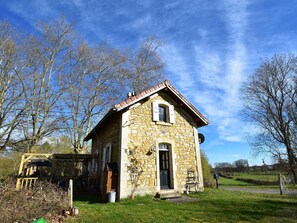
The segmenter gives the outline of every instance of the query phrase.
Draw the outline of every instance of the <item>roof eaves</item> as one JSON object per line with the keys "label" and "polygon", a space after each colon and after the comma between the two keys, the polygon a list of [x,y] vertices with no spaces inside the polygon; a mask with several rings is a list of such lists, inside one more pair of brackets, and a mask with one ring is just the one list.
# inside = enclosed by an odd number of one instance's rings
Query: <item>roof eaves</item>
{"label": "roof eaves", "polygon": [[165,83],[168,89],[170,89],[172,93],[173,92],[186,106],[187,104],[187,107],[203,121],[206,126],[207,124],[208,126],[209,122],[195,107],[183,96],[167,81]]}
{"label": "roof eaves", "polygon": [[110,109],[109,111],[99,122],[88,134],[84,139],[84,141],[88,141],[88,140],[92,139],[93,133],[94,135],[96,131],[105,120],[114,112],[115,112],[115,109]]}

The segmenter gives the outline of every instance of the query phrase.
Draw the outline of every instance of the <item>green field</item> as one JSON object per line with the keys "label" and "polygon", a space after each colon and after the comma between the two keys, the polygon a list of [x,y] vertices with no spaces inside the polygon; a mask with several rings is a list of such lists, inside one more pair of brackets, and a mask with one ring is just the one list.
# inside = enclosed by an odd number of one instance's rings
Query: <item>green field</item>
{"label": "green field", "polygon": [[278,180],[278,172],[264,172],[250,173],[240,172],[233,176],[233,178],[237,178],[250,179],[262,181],[273,182],[277,182]]}
{"label": "green field", "polygon": [[256,186],[253,184],[241,181],[235,180],[234,178],[230,179],[228,178],[220,177],[219,180],[219,185],[228,186]]}
{"label": "green field", "polygon": [[[223,177],[219,177],[219,184],[223,186],[243,186],[271,188],[279,187],[279,181],[278,176],[279,172],[273,171],[269,171],[267,172],[250,172],[252,173],[242,172],[234,173],[227,178]],[[296,185],[287,182],[285,185],[288,188],[292,188],[296,189],[297,187]],[[281,174],[287,179],[292,179],[292,177],[287,175],[284,173]]]}
{"label": "green field", "polygon": [[89,201],[82,199],[75,201],[75,205],[79,210],[79,214],[76,218],[68,219],[67,223],[81,222],[85,223],[92,222],[128,222],[130,223],[139,222],[209,222],[213,223],[220,222],[282,222],[296,222],[297,216],[297,197],[274,195],[254,194],[246,192],[232,192],[219,189],[206,189],[203,193],[189,195],[198,199],[194,202],[181,204],[163,200],[153,200],[151,196],[141,197],[136,197],[134,201],[127,199],[119,202],[106,204],[93,200]]}

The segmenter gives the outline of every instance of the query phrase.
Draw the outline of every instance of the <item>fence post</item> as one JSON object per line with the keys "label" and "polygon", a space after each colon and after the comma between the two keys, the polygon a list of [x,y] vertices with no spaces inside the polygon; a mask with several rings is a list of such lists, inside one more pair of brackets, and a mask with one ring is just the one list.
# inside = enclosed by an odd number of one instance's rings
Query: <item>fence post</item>
{"label": "fence post", "polygon": [[70,208],[73,208],[73,181],[71,178],[69,181],[68,195],[69,193],[69,202]]}
{"label": "fence post", "polygon": [[279,174],[279,185],[280,195],[284,194],[283,193],[283,184],[281,174]]}

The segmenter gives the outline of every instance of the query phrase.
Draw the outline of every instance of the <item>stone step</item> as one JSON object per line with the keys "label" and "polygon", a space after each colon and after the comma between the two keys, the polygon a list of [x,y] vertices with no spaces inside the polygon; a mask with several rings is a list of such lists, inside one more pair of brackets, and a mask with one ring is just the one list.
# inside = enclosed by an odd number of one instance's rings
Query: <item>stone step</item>
{"label": "stone step", "polygon": [[164,199],[168,199],[181,197],[181,195],[178,191],[170,190],[167,190],[163,191],[157,192],[155,198]]}

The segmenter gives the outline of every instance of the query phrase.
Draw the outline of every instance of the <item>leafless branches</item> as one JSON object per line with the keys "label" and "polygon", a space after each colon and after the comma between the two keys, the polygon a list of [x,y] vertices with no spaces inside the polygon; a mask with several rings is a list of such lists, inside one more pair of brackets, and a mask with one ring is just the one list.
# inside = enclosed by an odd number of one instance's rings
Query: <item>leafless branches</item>
{"label": "leafless branches", "polygon": [[297,57],[293,55],[283,56],[279,55],[275,55],[272,59],[263,61],[261,65],[250,78],[243,89],[246,112],[248,116],[259,128],[259,133],[252,144],[256,152],[268,152],[274,157],[282,157],[287,159],[296,182],[297,180],[296,127],[296,116],[297,112],[296,101],[297,87],[296,83],[297,73]]}
{"label": "leafless branches", "polygon": [[19,49],[16,41],[19,40],[17,35],[15,31],[8,22],[2,22],[0,25],[0,151],[7,147],[7,146],[11,146],[12,142],[11,137],[15,128],[19,125],[19,120],[25,109],[25,103],[21,101],[24,90],[20,82],[20,71],[22,64],[20,57],[20,49]]}
{"label": "leafless branches", "polygon": [[130,54],[128,67],[127,74],[127,79],[132,90],[138,92],[148,88],[155,84],[160,83],[163,77],[162,72],[163,72],[164,64],[158,53],[159,48],[164,44],[158,39],[154,36],[151,36],[144,41],[141,46],[140,49],[135,52]]}
{"label": "leafless branches", "polygon": [[58,81],[65,72],[65,63],[64,59],[69,45],[71,31],[71,27],[62,20],[51,24],[42,24],[41,28],[41,34],[37,37],[33,36],[26,42],[24,56],[26,62],[23,70],[22,71],[23,78],[21,80],[24,91],[24,100],[26,103],[26,112],[23,117],[22,122],[18,131],[22,132],[24,141],[27,145],[28,151],[32,150],[42,138],[49,135],[58,129],[60,120],[59,116],[51,116],[51,113],[57,111],[57,102],[62,94],[64,89],[58,87]]}
{"label": "leafless branches", "polygon": [[87,148],[83,139],[93,126],[102,116],[102,112],[106,110],[117,97],[117,92],[118,88],[114,76],[119,73],[120,65],[125,60],[117,51],[104,44],[99,46],[98,48],[90,48],[85,44],[81,44],[77,49],[73,49],[69,54],[69,71],[61,82],[62,86],[67,86],[62,96],[64,107],[62,108],[70,113],[65,112],[63,116],[66,124],[66,128],[70,133],[75,151],[79,153],[85,152]]}
{"label": "leafless branches", "polygon": [[96,123],[101,119],[103,114],[115,103],[123,99],[128,91],[140,91],[159,81],[162,75],[163,63],[157,52],[161,42],[154,37],[147,39],[140,48],[129,52],[113,48],[106,43],[91,45],[83,41],[78,34],[74,32],[72,25],[62,19],[49,23],[40,23],[38,34],[28,34],[23,38],[17,38],[20,33],[13,29],[12,25],[4,22],[0,23],[0,147],[0,151],[8,148],[29,151],[36,151],[44,138],[48,137],[59,131],[70,136],[74,150],[78,153],[86,153],[87,147],[83,139]]}

